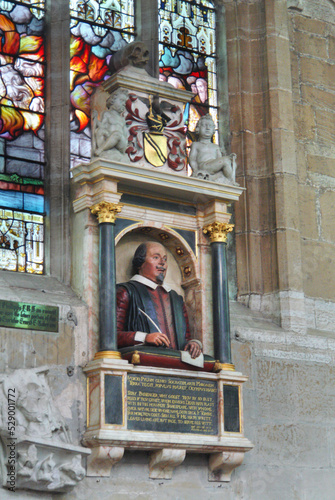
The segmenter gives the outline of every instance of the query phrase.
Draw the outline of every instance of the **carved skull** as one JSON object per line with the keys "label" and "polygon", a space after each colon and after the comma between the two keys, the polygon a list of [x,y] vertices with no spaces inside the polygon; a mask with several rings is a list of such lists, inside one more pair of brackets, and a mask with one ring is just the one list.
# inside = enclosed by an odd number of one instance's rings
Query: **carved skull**
{"label": "carved skull", "polygon": [[109,63],[109,67],[112,72],[113,73],[128,65],[140,68],[144,68],[147,64],[149,60],[149,52],[147,46],[142,42],[137,41],[129,44],[125,46],[114,54],[111,58]]}

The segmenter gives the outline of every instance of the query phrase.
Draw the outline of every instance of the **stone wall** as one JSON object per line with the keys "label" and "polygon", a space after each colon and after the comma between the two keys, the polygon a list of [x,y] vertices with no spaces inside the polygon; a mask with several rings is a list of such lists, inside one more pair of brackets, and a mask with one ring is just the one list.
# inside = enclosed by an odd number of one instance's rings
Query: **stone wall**
{"label": "stone wall", "polygon": [[[226,1],[227,45],[229,75],[230,123],[232,134],[232,149],[239,158],[238,174],[240,183],[247,188],[247,192],[236,208],[236,231],[238,300],[252,308],[258,310],[284,327],[303,333],[308,328],[330,330],[335,315],[333,280],[333,268],[328,268],[334,254],[334,231],[332,221],[334,202],[334,176],[332,169],[335,160],[334,147],[334,86],[335,64],[334,54],[335,12],[334,4],[328,0],[316,1],[246,1]],[[322,308],[322,319],[319,313]]]}
{"label": "stone wall", "polygon": [[[335,204],[335,82],[335,7],[332,12],[314,9],[312,13],[304,8],[299,12],[292,10],[289,14],[290,44],[296,145],[298,170],[299,196],[300,231],[302,243],[304,291],[307,298],[307,307],[311,329],[332,330],[335,317],[334,303],[335,299],[334,280],[334,267],[329,265],[334,256],[335,246],[334,212]],[[313,19],[309,16],[313,13],[317,16]]]}

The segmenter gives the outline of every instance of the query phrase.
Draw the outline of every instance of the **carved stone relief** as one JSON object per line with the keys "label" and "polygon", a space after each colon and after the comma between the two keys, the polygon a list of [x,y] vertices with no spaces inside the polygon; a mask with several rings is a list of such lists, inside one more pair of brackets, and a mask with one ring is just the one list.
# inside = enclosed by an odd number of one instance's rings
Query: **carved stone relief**
{"label": "carved stone relief", "polygon": [[[62,492],[69,491],[85,476],[85,470],[81,463],[83,454],[88,454],[86,449],[72,445],[68,429],[60,413],[53,403],[53,398],[46,377],[47,369],[42,369],[31,370],[25,369],[17,370],[12,374],[3,376],[0,382],[0,428],[1,446],[0,463],[3,486],[8,488],[8,477],[12,478],[15,488]],[[14,462],[9,462],[9,452],[14,449],[13,457],[18,457]]]}

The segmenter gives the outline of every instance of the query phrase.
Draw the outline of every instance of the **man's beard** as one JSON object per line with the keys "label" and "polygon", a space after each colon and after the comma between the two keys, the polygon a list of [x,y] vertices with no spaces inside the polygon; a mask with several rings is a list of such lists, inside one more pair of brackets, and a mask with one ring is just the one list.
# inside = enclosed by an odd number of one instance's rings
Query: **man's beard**
{"label": "man's beard", "polygon": [[161,272],[156,278],[157,283],[161,285],[162,283],[163,285],[164,279],[164,272]]}

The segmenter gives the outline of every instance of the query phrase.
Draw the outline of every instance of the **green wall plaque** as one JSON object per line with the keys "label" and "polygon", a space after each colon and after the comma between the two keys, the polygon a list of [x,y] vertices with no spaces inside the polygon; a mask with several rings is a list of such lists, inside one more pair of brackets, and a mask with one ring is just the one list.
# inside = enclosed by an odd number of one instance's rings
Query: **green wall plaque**
{"label": "green wall plaque", "polygon": [[37,330],[41,331],[58,332],[59,308],[55,306],[50,306],[19,302],[15,302],[4,300],[0,300],[0,326],[4,327]]}

